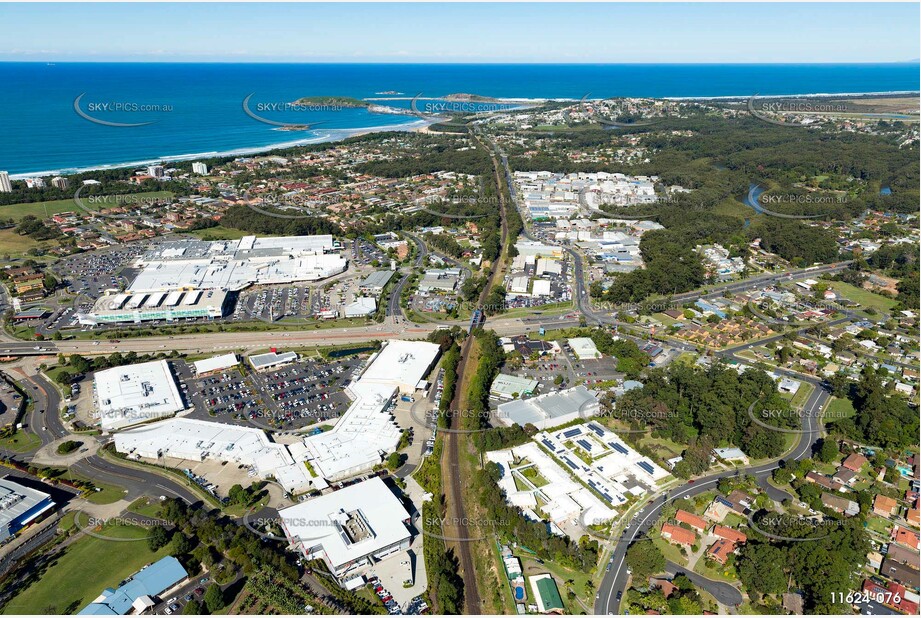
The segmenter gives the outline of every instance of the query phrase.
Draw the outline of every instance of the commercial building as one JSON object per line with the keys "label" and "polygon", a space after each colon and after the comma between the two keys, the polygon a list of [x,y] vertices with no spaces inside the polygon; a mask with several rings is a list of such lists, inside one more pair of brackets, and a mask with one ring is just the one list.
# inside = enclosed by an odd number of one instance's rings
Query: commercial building
{"label": "commercial building", "polygon": [[601,358],[601,354],[598,350],[593,340],[588,337],[578,337],[567,340],[575,356],[580,360],[593,359]]}
{"label": "commercial building", "polygon": [[97,411],[101,426],[104,430],[109,431],[169,416],[185,408],[174,374],[168,362],[163,360],[107,369],[97,372],[94,377],[94,394]]}
{"label": "commercial building", "polygon": [[363,293],[378,295],[381,294],[384,288],[394,276],[394,271],[388,270],[380,270],[372,273],[360,282],[359,286],[359,290]]}
{"label": "commercial building", "polygon": [[90,604],[78,613],[78,615],[125,615],[131,613],[139,614],[153,606],[156,597],[188,578],[188,574],[175,557],[168,556],[143,568],[116,589],[108,588]]}
{"label": "commercial building", "polygon": [[23,528],[34,522],[56,506],[48,494],[26,487],[17,482],[11,477],[0,478],[0,542],[4,542]]}
{"label": "commercial building", "polygon": [[272,352],[249,356],[248,361],[255,371],[262,371],[274,368],[297,361],[299,356],[294,352],[287,352],[279,353],[273,350]]}
{"label": "commercial building", "polygon": [[305,456],[321,478],[333,481],[354,475],[380,464],[387,455],[397,449],[402,432],[391,414],[393,403],[399,393],[412,394],[431,370],[440,352],[438,344],[424,342],[393,340],[386,343],[383,349],[371,358],[363,373],[345,389],[346,394],[354,400],[332,430],[305,438]]}
{"label": "commercial building", "polygon": [[192,172],[199,175],[208,175],[208,168],[206,164],[201,162],[192,162]]}
{"label": "commercial building", "polygon": [[211,459],[245,465],[261,478],[275,477],[287,492],[298,493],[308,490],[312,484],[312,476],[301,460],[296,461],[286,445],[271,442],[265,432],[261,429],[186,418],[175,418],[115,434],[115,446],[117,451],[133,457],[157,460],[163,457],[200,462]]}
{"label": "commercial building", "polygon": [[496,377],[490,389],[490,395],[502,399],[510,400],[522,397],[534,395],[539,385],[539,381],[514,375],[503,374],[499,373]]}
{"label": "commercial building", "polygon": [[341,577],[356,569],[373,564],[409,547],[411,539],[409,530],[410,516],[399,499],[378,476],[376,477],[279,511],[279,515],[288,540],[308,559],[322,559],[337,577]]}
{"label": "commercial building", "polygon": [[525,400],[516,400],[498,405],[497,415],[498,421],[507,426],[530,424],[541,430],[565,424],[579,418],[587,418],[596,414],[600,408],[599,402],[592,392],[581,385],[563,391],[544,394]]}
{"label": "commercial building", "polygon": [[343,314],[345,318],[364,317],[374,313],[377,309],[377,302],[375,298],[371,297],[357,297],[353,302],[348,304],[343,307]]}
{"label": "commercial building", "polygon": [[131,322],[136,323],[158,320],[172,322],[184,319],[219,319],[229,311],[231,297],[225,290],[213,289],[186,289],[169,292],[107,294],[98,298],[89,314],[79,314],[78,318],[82,324],[119,323]]}
{"label": "commercial building", "polygon": [[419,291],[424,293],[433,292],[437,292],[450,293],[455,291],[460,281],[463,271],[459,268],[448,268],[446,269],[431,269],[427,270],[417,286]]}
{"label": "commercial building", "polygon": [[331,235],[279,237],[258,238],[252,235],[232,241],[181,240],[157,244],[136,260],[133,267],[141,270],[129,287],[133,293],[187,289],[219,289],[236,292],[253,284],[286,284],[323,279],[344,271],[347,265]]}
{"label": "commercial building", "polygon": [[51,183],[53,187],[60,189],[67,189],[69,186],[69,182],[67,178],[59,176],[52,178]]}
{"label": "commercial building", "polygon": [[7,193],[12,192],[12,187],[8,171],[0,171],[0,192]]}
{"label": "commercial building", "polygon": [[533,594],[538,606],[538,611],[543,614],[562,614],[565,610],[558,588],[555,581],[551,575],[547,573],[529,577]]}
{"label": "commercial building", "polygon": [[236,366],[240,364],[239,357],[234,353],[229,353],[194,362],[193,366],[195,371],[196,375],[200,376],[215,372],[222,371]]}

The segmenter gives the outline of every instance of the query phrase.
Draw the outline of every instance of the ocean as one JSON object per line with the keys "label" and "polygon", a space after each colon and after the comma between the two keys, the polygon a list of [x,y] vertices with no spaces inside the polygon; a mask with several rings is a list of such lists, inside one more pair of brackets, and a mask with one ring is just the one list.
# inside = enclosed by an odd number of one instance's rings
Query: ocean
{"label": "ocean", "polygon": [[[284,105],[304,96],[334,96],[394,100],[373,102],[408,110],[411,97],[435,98],[454,93],[468,93],[499,98],[528,99],[571,99],[625,96],[648,97],[711,97],[837,93],[903,92],[920,90],[918,64],[670,65],[554,65],[309,64],[39,63],[0,63],[0,112],[4,121],[0,136],[0,167],[16,177],[143,164],[156,161],[251,153],[272,146],[335,140],[372,128],[402,129],[425,124],[414,116],[371,112],[365,108],[283,109]],[[317,124],[308,130],[287,131],[251,116],[284,123]]]}

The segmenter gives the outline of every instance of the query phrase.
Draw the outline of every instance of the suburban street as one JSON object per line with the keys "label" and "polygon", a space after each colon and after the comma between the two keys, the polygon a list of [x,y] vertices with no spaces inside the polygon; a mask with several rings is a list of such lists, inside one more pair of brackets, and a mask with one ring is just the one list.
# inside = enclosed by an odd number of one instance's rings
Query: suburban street
{"label": "suburban street", "polygon": [[[666,503],[677,498],[691,497],[712,490],[721,479],[745,473],[759,479],[761,486],[765,487],[767,478],[779,465],[780,460],[800,460],[810,456],[813,444],[823,435],[818,416],[831,395],[815,380],[815,389],[803,408],[802,431],[796,444],[790,453],[772,462],[722,472],[695,479],[656,497],[653,503],[641,510],[633,519],[633,524],[627,528],[621,536],[613,541],[614,545],[611,561],[612,565],[599,586],[594,609],[596,614],[619,614],[620,601],[616,594],[625,590],[630,576],[625,561],[627,549],[641,534],[645,534],[658,519]],[[719,599],[726,585],[704,579],[701,585]],[[772,499],[784,498],[784,492],[776,490],[767,492]],[[728,603],[734,605],[742,600],[739,594],[736,603]]]}

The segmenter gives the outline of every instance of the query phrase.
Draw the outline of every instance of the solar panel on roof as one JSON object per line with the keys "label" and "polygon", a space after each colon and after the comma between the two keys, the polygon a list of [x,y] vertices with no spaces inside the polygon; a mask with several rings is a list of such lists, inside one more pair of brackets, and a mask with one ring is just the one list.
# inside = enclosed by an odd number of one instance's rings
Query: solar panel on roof
{"label": "solar panel on roof", "polygon": [[577,469],[577,466],[568,458],[564,457],[563,459],[565,463],[574,469]]}
{"label": "solar panel on roof", "polygon": [[604,433],[603,429],[591,422],[588,426],[591,430],[595,432],[598,436],[603,436]]}
{"label": "solar panel on roof", "polygon": [[610,442],[609,445],[610,446],[615,450],[620,453],[625,455],[629,453],[629,452],[625,447],[618,443],[614,442]]}
{"label": "solar panel on roof", "polygon": [[578,445],[583,447],[585,450],[590,452],[592,449],[592,445],[585,440],[584,439],[580,439],[576,441]]}
{"label": "solar panel on roof", "polygon": [[563,433],[564,438],[570,438],[574,436],[582,434],[581,433],[581,428],[576,427],[578,428],[573,428],[568,430]]}
{"label": "solar panel on roof", "polygon": [[554,445],[547,439],[543,439],[542,442],[544,445],[552,451],[556,450]]}
{"label": "solar panel on roof", "polygon": [[638,466],[645,471],[650,474],[651,474],[655,473],[652,467],[649,463],[642,461],[641,461],[637,463]]}

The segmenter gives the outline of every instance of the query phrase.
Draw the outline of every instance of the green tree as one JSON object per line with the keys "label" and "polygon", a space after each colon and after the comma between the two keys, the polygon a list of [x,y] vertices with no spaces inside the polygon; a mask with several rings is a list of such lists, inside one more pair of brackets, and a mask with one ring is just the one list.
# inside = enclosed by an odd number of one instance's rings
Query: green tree
{"label": "green tree", "polygon": [[151,528],[147,541],[148,547],[150,551],[155,552],[169,543],[171,537],[170,532],[164,527],[159,525]]}
{"label": "green tree", "polygon": [[632,572],[634,580],[639,581],[644,581],[651,575],[661,572],[665,567],[665,558],[661,552],[650,539],[644,539],[636,542],[628,548],[626,555],[626,561]]}
{"label": "green tree", "polygon": [[221,588],[216,584],[211,584],[207,589],[204,595],[203,599],[205,607],[208,609],[209,613],[213,613],[225,607],[225,603],[224,594]]}

